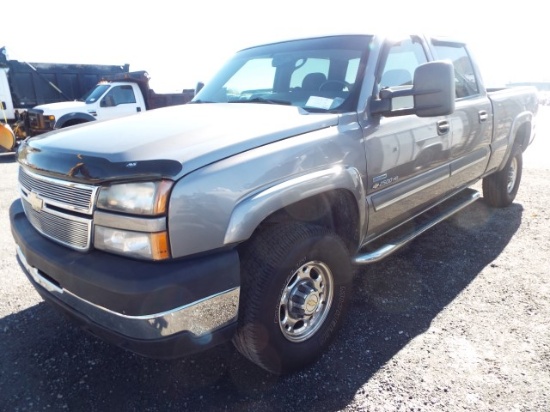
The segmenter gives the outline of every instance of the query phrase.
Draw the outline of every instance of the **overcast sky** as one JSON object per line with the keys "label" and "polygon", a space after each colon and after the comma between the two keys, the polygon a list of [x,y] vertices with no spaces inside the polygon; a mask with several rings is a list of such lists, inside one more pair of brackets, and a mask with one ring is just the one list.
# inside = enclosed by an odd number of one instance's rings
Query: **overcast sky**
{"label": "overcast sky", "polygon": [[131,70],[147,70],[152,77],[151,84],[158,93],[194,87],[197,81],[206,81],[223,62],[239,49],[261,43],[315,34],[397,32],[417,32],[454,37],[468,42],[478,62],[487,85],[502,85],[511,81],[550,81],[550,62],[548,42],[550,38],[545,2],[529,0],[501,3],[478,0],[438,1],[426,0],[354,1],[292,0],[263,1],[245,0],[223,1],[203,0],[199,1],[97,0],[90,2],[63,0],[26,0],[25,2],[5,1],[1,8],[0,45],[7,48],[9,58],[22,61],[109,64],[130,64]]}

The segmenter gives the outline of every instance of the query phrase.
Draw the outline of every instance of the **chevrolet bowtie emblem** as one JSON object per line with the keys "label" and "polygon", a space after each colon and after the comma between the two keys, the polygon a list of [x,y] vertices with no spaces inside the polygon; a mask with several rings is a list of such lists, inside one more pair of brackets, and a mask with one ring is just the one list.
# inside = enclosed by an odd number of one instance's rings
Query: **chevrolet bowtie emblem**
{"label": "chevrolet bowtie emblem", "polygon": [[35,193],[31,191],[28,196],[29,203],[30,203],[33,209],[37,211],[41,211],[43,206],[43,199],[41,198]]}

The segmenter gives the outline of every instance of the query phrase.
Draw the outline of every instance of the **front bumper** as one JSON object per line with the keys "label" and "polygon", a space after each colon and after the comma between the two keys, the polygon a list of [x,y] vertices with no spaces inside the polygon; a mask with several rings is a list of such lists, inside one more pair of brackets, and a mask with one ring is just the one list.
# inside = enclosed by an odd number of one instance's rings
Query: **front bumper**
{"label": "front bumper", "polygon": [[201,351],[230,339],[236,327],[239,297],[239,261],[236,251],[226,251],[199,258],[161,262],[138,261],[94,250],[87,253],[72,251],[43,237],[28,223],[19,199],[11,205],[10,214],[12,233],[16,242],[18,259],[35,288],[45,300],[59,308],[88,331],[121,347],[146,356],[158,358],[174,358]]}
{"label": "front bumper", "polygon": [[43,110],[33,109],[27,110],[27,119],[26,123],[28,127],[27,130],[27,134],[30,136],[34,136],[52,131],[54,128],[54,122],[46,119],[43,114]]}

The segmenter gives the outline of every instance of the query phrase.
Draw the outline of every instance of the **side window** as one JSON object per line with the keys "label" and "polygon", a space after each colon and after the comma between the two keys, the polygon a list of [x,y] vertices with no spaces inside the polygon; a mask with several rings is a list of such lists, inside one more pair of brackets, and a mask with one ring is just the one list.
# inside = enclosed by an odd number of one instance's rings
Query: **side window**
{"label": "side window", "polygon": [[479,89],[474,69],[467,51],[463,45],[457,44],[434,44],[438,59],[446,59],[451,61],[454,67],[455,75],[456,98],[463,98],[479,94]]}
{"label": "side window", "polygon": [[[391,45],[388,51],[386,59],[380,69],[378,79],[378,92],[384,88],[404,86],[411,86],[413,81],[414,73],[415,69],[428,61],[426,54],[421,44],[410,39]],[[398,109],[409,108],[413,106],[413,101],[412,97],[394,99],[394,105],[393,109]]]}
{"label": "side window", "polygon": [[107,107],[116,106],[121,104],[136,103],[136,98],[132,86],[128,85],[124,85],[122,86],[116,86],[111,89],[104,98],[101,105],[103,107]]}
{"label": "side window", "polygon": [[133,88],[129,85],[126,85],[118,87],[115,90],[115,100],[117,104],[121,104],[136,103],[136,100]]}

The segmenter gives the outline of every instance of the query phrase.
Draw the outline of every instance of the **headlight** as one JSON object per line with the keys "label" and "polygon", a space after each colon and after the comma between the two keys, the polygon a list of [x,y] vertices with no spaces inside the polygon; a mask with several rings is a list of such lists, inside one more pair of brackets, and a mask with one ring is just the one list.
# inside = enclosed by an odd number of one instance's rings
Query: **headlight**
{"label": "headlight", "polygon": [[167,232],[151,233],[131,231],[100,226],[95,226],[94,243],[96,248],[110,252],[138,258],[142,258],[156,260],[162,260],[170,257]]}
{"label": "headlight", "polygon": [[54,129],[55,125],[55,120],[56,120],[54,115],[46,115],[48,116],[44,116],[44,128],[49,129]]}
{"label": "headlight", "polygon": [[[166,180],[152,182],[139,182],[115,184],[101,188],[98,195],[97,209],[94,214],[94,247],[109,252],[137,258],[156,260],[170,259],[169,239],[166,224],[166,216],[169,193],[173,182]],[[122,212],[123,214],[110,212]]]}
{"label": "headlight", "polygon": [[172,185],[171,181],[164,180],[155,182],[139,182],[133,183],[115,184],[101,188],[99,193],[97,207],[103,209],[114,211],[140,215],[158,215],[166,212],[167,201],[169,192]]}

